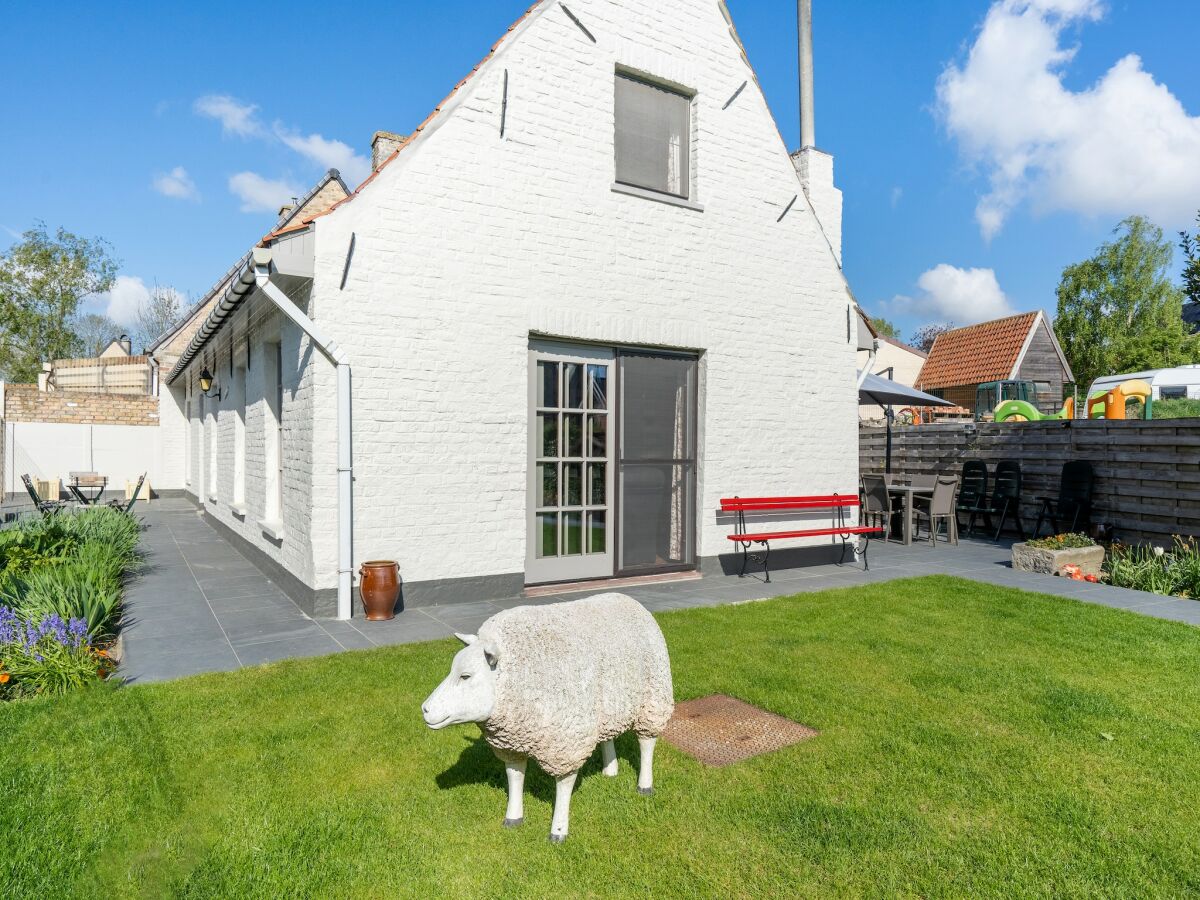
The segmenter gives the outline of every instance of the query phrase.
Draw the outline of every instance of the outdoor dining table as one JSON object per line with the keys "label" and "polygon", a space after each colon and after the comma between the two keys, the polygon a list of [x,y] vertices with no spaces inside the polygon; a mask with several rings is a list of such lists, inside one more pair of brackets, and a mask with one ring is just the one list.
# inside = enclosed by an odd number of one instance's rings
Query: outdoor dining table
{"label": "outdoor dining table", "polygon": [[889,494],[900,497],[904,505],[903,520],[902,543],[907,546],[912,544],[913,534],[913,514],[915,499],[919,497],[932,498],[934,490],[933,486],[890,483],[888,487]]}
{"label": "outdoor dining table", "polygon": [[86,506],[92,506],[97,504],[104,494],[107,484],[108,477],[90,474],[71,473],[71,477],[68,483],[68,489],[80,503]]}

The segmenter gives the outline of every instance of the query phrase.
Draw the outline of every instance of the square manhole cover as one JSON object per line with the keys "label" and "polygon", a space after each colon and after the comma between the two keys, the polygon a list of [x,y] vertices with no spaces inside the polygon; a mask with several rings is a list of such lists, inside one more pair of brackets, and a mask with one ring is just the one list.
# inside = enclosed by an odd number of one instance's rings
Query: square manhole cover
{"label": "square manhole cover", "polygon": [[669,744],[709,766],[721,767],[778,750],[817,736],[817,731],[729,696],[714,695],[677,704],[673,715],[662,736]]}

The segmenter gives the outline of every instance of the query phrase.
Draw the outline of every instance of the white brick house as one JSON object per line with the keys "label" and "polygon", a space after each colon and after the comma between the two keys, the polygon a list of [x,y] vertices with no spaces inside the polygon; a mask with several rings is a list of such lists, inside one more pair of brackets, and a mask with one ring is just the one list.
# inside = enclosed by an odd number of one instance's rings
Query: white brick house
{"label": "white brick house", "polygon": [[[721,3],[716,0],[574,0],[536,3],[474,72],[346,202],[273,233],[246,265],[166,380],[186,428],[185,482],[207,513],[272,562],[311,612],[331,615],[342,571],[374,558],[399,560],[406,605],[512,596],[529,584],[703,567],[731,551],[732,524],[716,513],[721,496],[821,494],[856,490],[858,472],[855,352],[849,294],[839,266],[841,209],[829,158],[814,149],[790,157]],[[338,377],[328,355],[272,302],[263,283],[268,273],[350,370],[352,461],[352,562],[339,542]],[[205,398],[198,382],[206,369],[215,382]]]}

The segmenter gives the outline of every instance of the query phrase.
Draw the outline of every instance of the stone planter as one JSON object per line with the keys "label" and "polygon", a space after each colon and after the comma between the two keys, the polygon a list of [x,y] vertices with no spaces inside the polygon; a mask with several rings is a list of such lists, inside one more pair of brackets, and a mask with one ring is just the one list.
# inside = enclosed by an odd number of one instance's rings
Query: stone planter
{"label": "stone planter", "polygon": [[1065,566],[1072,565],[1078,566],[1083,575],[1101,576],[1105,553],[1105,547],[1097,545],[1092,547],[1052,550],[1034,548],[1025,543],[1020,543],[1012,546],[1012,566],[1016,570],[1043,574],[1060,575]]}

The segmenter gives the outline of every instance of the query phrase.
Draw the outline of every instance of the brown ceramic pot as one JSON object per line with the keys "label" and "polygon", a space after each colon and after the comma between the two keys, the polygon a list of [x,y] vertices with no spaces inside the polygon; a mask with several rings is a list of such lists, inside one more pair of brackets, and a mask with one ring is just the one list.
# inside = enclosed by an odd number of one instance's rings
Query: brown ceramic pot
{"label": "brown ceramic pot", "polygon": [[360,593],[368,621],[386,621],[394,618],[400,589],[398,563],[394,561],[374,561],[363,563],[360,570]]}

